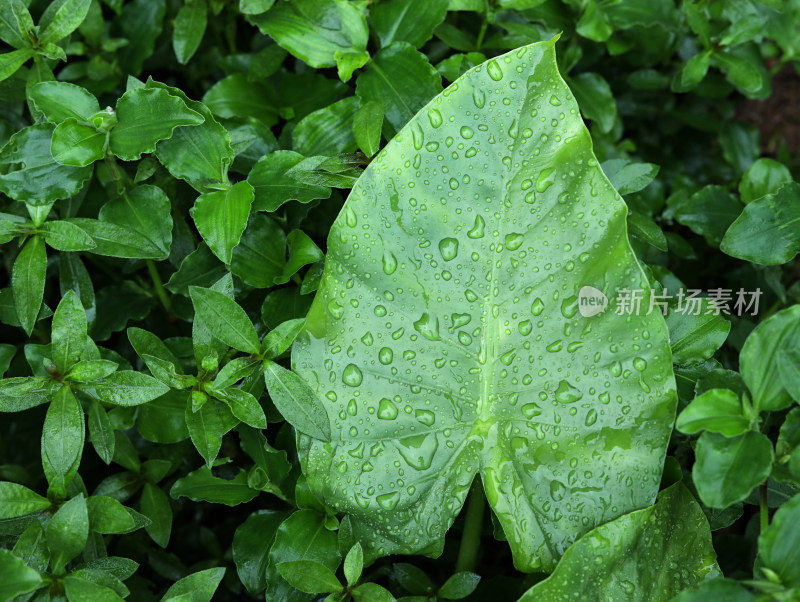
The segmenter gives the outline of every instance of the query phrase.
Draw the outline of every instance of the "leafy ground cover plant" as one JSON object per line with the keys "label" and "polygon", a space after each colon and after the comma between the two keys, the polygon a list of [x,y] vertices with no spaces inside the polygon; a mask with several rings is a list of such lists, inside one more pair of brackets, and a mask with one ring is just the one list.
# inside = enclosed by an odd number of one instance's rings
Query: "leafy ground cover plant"
{"label": "leafy ground cover plant", "polygon": [[366,2],[339,0],[7,0],[0,5],[0,238],[6,277],[0,284],[0,600],[406,600],[788,600],[797,597],[800,464],[800,315],[798,308],[797,133],[790,114],[776,130],[774,100],[797,91],[800,4],[795,1],[389,0]]}

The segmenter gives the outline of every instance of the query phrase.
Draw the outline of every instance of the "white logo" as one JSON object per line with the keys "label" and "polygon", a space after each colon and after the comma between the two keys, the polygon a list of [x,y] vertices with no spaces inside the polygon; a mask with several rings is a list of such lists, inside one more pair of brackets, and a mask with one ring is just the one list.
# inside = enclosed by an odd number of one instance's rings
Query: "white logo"
{"label": "white logo", "polygon": [[579,306],[579,311],[583,317],[591,317],[605,311],[608,304],[608,298],[599,290],[591,286],[585,286],[580,289],[578,296]]}

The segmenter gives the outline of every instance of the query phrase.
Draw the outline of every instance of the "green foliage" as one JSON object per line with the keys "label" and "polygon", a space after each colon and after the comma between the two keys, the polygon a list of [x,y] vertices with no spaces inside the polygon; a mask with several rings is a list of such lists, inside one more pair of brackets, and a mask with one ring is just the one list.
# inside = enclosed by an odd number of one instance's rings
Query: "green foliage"
{"label": "green foliage", "polygon": [[[0,242],[5,276],[0,289],[0,600],[245,600],[356,602],[463,600],[792,600],[799,596],[800,475],[800,313],[797,116],[800,3],[796,0],[372,0],[1,0],[0,5]],[[639,291],[640,310],[625,312],[623,291]]]}

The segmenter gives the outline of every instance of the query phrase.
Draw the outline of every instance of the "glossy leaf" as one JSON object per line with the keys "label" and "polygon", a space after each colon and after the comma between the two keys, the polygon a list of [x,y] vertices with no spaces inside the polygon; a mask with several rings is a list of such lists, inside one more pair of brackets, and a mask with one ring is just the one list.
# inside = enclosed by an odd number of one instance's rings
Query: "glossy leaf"
{"label": "glossy leaf", "polygon": [[244,471],[240,471],[233,479],[229,480],[214,476],[208,467],[202,467],[197,470],[178,480],[171,488],[170,495],[175,499],[186,497],[195,501],[204,501],[232,506],[248,502],[258,495],[258,491],[250,488],[247,484],[247,480]]}
{"label": "glossy leaf", "polygon": [[247,353],[257,353],[260,345],[258,336],[246,313],[236,302],[226,295],[215,290],[196,287],[190,287],[190,293],[195,310],[198,316],[213,335],[231,347]]}
{"label": "glossy leaf", "polygon": [[673,363],[683,365],[695,365],[709,359],[724,343],[731,328],[731,323],[724,318],[722,314],[718,314],[714,311],[713,304],[707,299],[702,299],[698,304],[699,309],[696,313],[690,309],[687,301],[682,311],[677,311],[677,307],[671,307],[666,318],[666,322],[669,329]]}
{"label": "glossy leaf", "polygon": [[91,175],[92,167],[77,167],[57,164],[50,151],[52,135],[56,126],[48,122],[28,127],[14,134],[0,152],[0,191],[14,199],[34,205],[45,205],[55,200],[69,198],[76,194]]}
{"label": "glossy leaf", "polygon": [[743,434],[730,438],[715,433],[707,432],[700,436],[695,449],[696,459],[692,474],[701,502],[713,508],[725,508],[746,498],[753,488],[765,481],[770,473],[774,454],[771,442],[765,435],[754,431],[749,431]]}
{"label": "glossy leaf", "polygon": [[792,181],[791,173],[786,166],[779,162],[769,158],[762,158],[757,160],[745,171],[739,184],[739,191],[742,202],[747,204],[766,195],[775,193],[782,185]]}
{"label": "glossy leaf", "polygon": [[73,291],[69,291],[60,302],[53,317],[52,332],[52,347],[53,359],[60,372],[64,374],[79,360],[86,346],[87,326],[85,312],[79,298]]}
{"label": "glossy leaf", "polygon": [[684,589],[703,581],[720,575],[707,521],[701,507],[680,482],[661,492],[655,505],[625,515],[590,531],[569,548],[551,576],[529,589],[519,602],[545,602],[563,600],[565,593],[579,592],[584,599],[602,601],[623,600],[646,600],[650,602],[667,602]]}
{"label": "glossy leaf", "polygon": [[225,568],[211,568],[205,570],[199,571],[179,580],[172,585],[163,596],[162,601],[167,602],[171,600],[183,602],[187,601],[194,602],[210,602],[225,574]]}
{"label": "glossy leaf", "polygon": [[[297,0],[290,3],[280,2],[261,15],[253,16],[249,19],[271,37],[282,47],[312,67],[332,67],[336,65],[336,52],[357,52],[365,50],[368,38],[366,19],[360,7],[345,0]],[[325,14],[325,19],[322,23],[317,16]]]}
{"label": "glossy leaf", "polygon": [[49,508],[51,504],[47,498],[41,496],[24,486],[13,482],[0,482],[0,520],[3,520],[23,516]]}
{"label": "glossy leaf", "polygon": [[434,29],[445,19],[448,7],[448,0],[388,0],[375,5],[371,8],[370,17],[372,28],[377,33],[382,48],[396,41],[407,42],[416,48],[420,47],[432,37]]}
{"label": "glossy leaf", "polygon": [[73,118],[69,118],[57,125],[53,133],[51,148],[51,153],[58,164],[82,167],[90,165],[104,156],[106,137],[105,133],[97,131],[94,127],[83,125]]}
{"label": "glossy leaf", "polygon": [[159,141],[170,137],[176,127],[203,124],[204,118],[200,114],[188,108],[181,98],[170,95],[166,90],[154,88],[148,89],[141,88],[128,91],[119,100],[116,108],[117,124],[111,131],[109,146],[111,152],[121,159],[128,161],[139,159],[143,153],[153,153]]}
{"label": "glossy leaf", "polygon": [[92,383],[80,386],[82,391],[109,404],[126,407],[141,405],[159,397],[168,392],[169,388],[154,378],[145,374],[131,370],[120,370]]}
{"label": "glossy leaf", "polygon": [[[348,514],[367,558],[398,552],[436,555],[478,469],[488,498],[509,540],[518,569],[551,570],[567,546],[592,526],[651,502],[658,488],[663,455],[671,427],[675,399],[666,328],[660,315],[619,316],[609,312],[587,319],[578,314],[577,293],[587,283],[611,294],[621,288],[648,288],[624,235],[625,206],[596,165],[575,101],[556,70],[552,41],[524,47],[470,71],[410,122],[371,163],[351,193],[330,234],[325,271],[304,332],[294,346],[293,366],[330,417],[331,442],[299,436],[301,463],[311,488],[328,504]],[[567,457],[591,458],[590,470],[567,474]],[[457,161],[440,149],[451,136],[465,146]],[[652,346],[633,353],[629,338],[646,331]],[[588,200],[604,221],[581,221],[575,216],[587,209]],[[386,487],[399,465],[403,471],[404,487]],[[632,489],[623,482],[636,478],[640,485]],[[485,178],[488,173],[503,173],[502,180]],[[447,473],[446,483],[428,477]],[[531,162],[537,148],[542,158]]]}
{"label": "glossy leaf", "polygon": [[186,64],[198,49],[204,35],[207,23],[207,8],[205,0],[193,0],[183,5],[176,15],[172,41],[174,50],[179,63]]}
{"label": "glossy leaf", "polygon": [[776,359],[784,350],[797,349],[800,344],[800,305],[796,305],[775,314],[759,324],[750,334],[741,350],[740,359],[740,371],[744,380],[752,395],[752,402],[756,411],[775,411],[790,405],[791,399],[780,377],[779,363]]}
{"label": "glossy leaf", "polygon": [[3,584],[3,591],[2,595],[4,600],[10,600],[36,590],[43,585],[43,581],[39,573],[35,570],[27,566],[24,561],[12,553],[12,551],[5,549],[0,549],[0,578]]}
{"label": "glossy leaf", "polygon": [[727,437],[734,437],[747,431],[750,426],[750,421],[744,414],[741,402],[736,394],[732,391],[724,389],[711,389],[694,399],[679,415],[675,427],[682,432],[689,434],[693,434],[704,430],[721,434]]}
{"label": "glossy leaf", "polygon": [[363,73],[359,75],[357,82],[357,94],[363,102],[373,101],[379,103],[383,108],[386,121],[398,132],[411,118],[437,94],[442,91],[441,76],[430,64],[426,56],[417,51],[409,43],[397,42],[378,52]]}
{"label": "glossy leaf", "polygon": [[30,335],[38,318],[43,297],[47,264],[45,245],[41,237],[34,236],[29,239],[15,259],[11,277],[12,289],[17,317],[22,328]]}
{"label": "glossy leaf", "polygon": [[51,565],[55,571],[63,569],[64,565],[82,552],[87,542],[89,530],[89,522],[85,497],[81,493],[62,505],[49,521],[45,529],[45,536],[51,555]]}
{"label": "glossy leaf", "polygon": [[333,571],[320,563],[309,560],[286,561],[276,565],[284,579],[299,590],[309,593],[316,594],[335,592],[341,590],[342,586]]}
{"label": "glossy leaf", "polygon": [[43,460],[50,485],[61,489],[67,485],[76,472],[83,450],[85,434],[84,414],[79,402],[67,387],[61,387],[56,394],[47,411],[42,431],[41,450]]}
{"label": "glossy leaf", "polygon": [[237,276],[244,282],[252,286],[260,288],[270,288],[284,271],[286,250],[286,235],[278,223],[272,218],[260,213],[250,215],[248,225],[243,234],[238,245],[232,251],[230,266],[230,271]]}
{"label": "glossy leaf", "polygon": [[273,402],[283,417],[293,425],[298,431],[323,441],[328,440],[331,434],[329,420],[324,406],[314,394],[313,390],[294,373],[267,359],[264,363],[264,374],[266,385]]}
{"label": "glossy leaf", "polygon": [[582,73],[569,80],[570,86],[585,118],[597,123],[601,132],[608,133],[612,128],[617,114],[616,103],[611,90],[606,80],[596,73]]}
{"label": "glossy leaf", "polygon": [[795,496],[781,507],[775,514],[769,527],[762,532],[759,538],[759,557],[764,566],[775,572],[785,586],[795,588],[800,587],[800,566],[797,562],[797,550],[800,545],[800,496]]}
{"label": "glossy leaf", "polygon": [[254,190],[253,210],[274,212],[285,203],[291,200],[307,203],[315,199],[324,199],[330,197],[331,191],[329,187],[304,183],[290,176],[286,172],[303,160],[303,156],[293,151],[279,150],[262,157],[254,166],[246,179],[252,186]]}
{"label": "glossy leaf", "polygon": [[84,20],[89,10],[91,0],[64,0],[60,2],[54,2],[42,16],[39,26],[43,29],[39,37],[39,44],[44,44],[56,42],[71,34]]}
{"label": "glossy leaf", "polygon": [[354,118],[353,128],[356,141],[360,149],[366,156],[370,157],[377,153],[380,148],[381,133],[384,116],[383,106],[378,101],[368,101],[361,106]]}
{"label": "glossy leaf", "polygon": [[762,197],[749,203],[726,231],[719,248],[729,255],[764,265],[775,265],[785,263],[793,259],[800,250],[800,213],[796,201],[800,192],[800,184],[792,182],[783,185],[777,192]]}
{"label": "glossy leaf", "polygon": [[47,81],[38,83],[30,89],[29,95],[36,108],[44,114],[48,121],[58,123],[71,119],[82,121],[88,120],[91,116],[100,111],[100,106],[95,96],[82,87],[70,83],[57,81]]}
{"label": "glossy leaf", "polygon": [[150,524],[145,526],[145,530],[156,543],[164,549],[169,543],[173,519],[172,510],[167,496],[161,488],[146,482],[142,490],[141,505],[141,510],[142,514],[150,519]]}
{"label": "glossy leaf", "polygon": [[70,222],[63,220],[50,220],[41,225],[41,230],[48,246],[60,251],[84,251],[96,249],[96,244],[88,234],[76,225]]}
{"label": "glossy leaf", "polygon": [[239,242],[247,224],[248,217],[254,197],[253,187],[247,182],[240,182],[225,190],[208,192],[200,196],[195,203],[191,213],[197,227],[205,242],[218,258],[225,263],[230,263],[233,249]]}
{"label": "glossy leaf", "polygon": [[32,49],[25,48],[23,49],[15,50],[6,53],[0,54],[0,81],[6,80],[19,70],[22,65],[36,54]]}
{"label": "glossy leaf", "polygon": [[236,530],[233,540],[232,551],[238,574],[240,579],[250,593],[255,594],[264,590],[266,586],[266,569],[268,562],[268,554],[278,528],[285,517],[285,513],[273,510],[261,510],[252,514]]}

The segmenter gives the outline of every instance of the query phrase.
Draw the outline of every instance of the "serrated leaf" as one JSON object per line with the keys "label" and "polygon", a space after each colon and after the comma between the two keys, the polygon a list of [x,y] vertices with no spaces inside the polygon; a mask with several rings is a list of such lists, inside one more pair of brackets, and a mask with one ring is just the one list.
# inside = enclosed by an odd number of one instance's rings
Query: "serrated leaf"
{"label": "serrated leaf", "polygon": [[[576,102],[556,70],[554,40],[523,47],[469,71],[412,120],[368,166],[331,229],[323,277],[305,329],[293,347],[293,367],[326,413],[345,417],[331,423],[331,440],[298,437],[301,464],[312,490],[334,508],[347,512],[367,559],[396,552],[437,554],[476,472],[480,471],[488,499],[508,537],[517,568],[527,571],[550,571],[568,545],[594,525],[651,502],[657,491],[664,451],[672,428],[675,394],[666,327],[660,315],[618,315],[609,311],[587,319],[578,313],[577,294],[585,284],[612,296],[621,288],[650,290],[624,234],[626,206],[594,163],[590,138],[578,117]],[[383,449],[376,470],[364,473],[354,457],[367,432]],[[555,445],[570,457],[590,458],[591,470],[572,472],[554,454]],[[634,353],[618,351],[645,330],[651,346]],[[450,138],[465,146],[456,160],[442,150]],[[404,472],[404,488],[387,487],[398,463]],[[603,221],[577,219],[585,210],[604,214]],[[649,474],[634,490],[623,482]],[[549,491],[549,497],[529,498],[524,491]],[[334,484],[350,477],[346,492]],[[429,475],[448,474],[446,485]],[[594,248],[580,259],[584,244]],[[565,327],[573,333],[564,341]]]}

